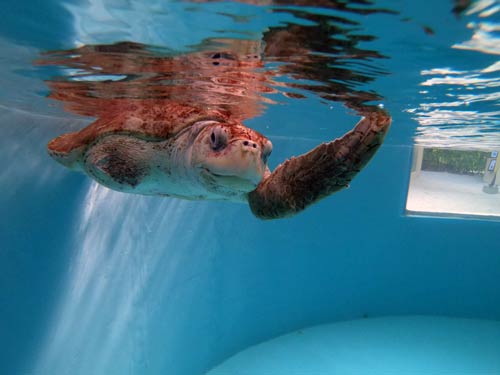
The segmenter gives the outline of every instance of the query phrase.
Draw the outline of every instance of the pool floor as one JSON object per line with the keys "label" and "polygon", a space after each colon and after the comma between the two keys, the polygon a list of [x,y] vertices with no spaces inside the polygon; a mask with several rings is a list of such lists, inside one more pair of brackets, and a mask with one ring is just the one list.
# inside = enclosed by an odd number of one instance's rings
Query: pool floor
{"label": "pool floor", "polygon": [[313,327],[298,331],[255,346],[241,352],[210,371],[207,375],[251,375],[358,374],[500,374],[500,322],[492,321],[433,317],[412,316],[363,319]]}

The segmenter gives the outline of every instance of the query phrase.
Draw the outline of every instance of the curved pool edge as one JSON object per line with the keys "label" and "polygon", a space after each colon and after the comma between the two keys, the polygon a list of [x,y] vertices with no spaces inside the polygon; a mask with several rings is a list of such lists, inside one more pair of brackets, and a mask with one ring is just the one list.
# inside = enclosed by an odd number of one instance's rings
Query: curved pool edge
{"label": "curved pool edge", "polygon": [[500,321],[440,317],[434,316],[400,316],[362,319],[340,322],[306,328],[276,338],[251,347],[231,357],[210,371],[206,375],[236,375],[351,374],[444,374],[500,374]]}

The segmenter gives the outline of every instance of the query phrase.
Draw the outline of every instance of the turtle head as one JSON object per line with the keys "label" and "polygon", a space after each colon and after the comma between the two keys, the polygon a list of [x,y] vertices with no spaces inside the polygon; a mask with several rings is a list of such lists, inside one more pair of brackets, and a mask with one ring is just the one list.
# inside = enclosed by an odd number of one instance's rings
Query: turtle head
{"label": "turtle head", "polygon": [[266,162],[272,150],[272,143],[261,134],[238,123],[227,123],[211,121],[205,123],[203,127],[194,140],[192,146],[191,162],[194,169],[198,171],[201,180],[208,190],[217,192],[227,196],[238,195],[254,190],[261,180],[270,173]]}

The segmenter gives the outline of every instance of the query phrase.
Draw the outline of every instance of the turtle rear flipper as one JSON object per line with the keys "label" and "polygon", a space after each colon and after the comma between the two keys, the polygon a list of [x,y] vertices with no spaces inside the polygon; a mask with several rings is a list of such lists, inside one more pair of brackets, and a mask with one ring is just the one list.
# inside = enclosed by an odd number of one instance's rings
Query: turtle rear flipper
{"label": "turtle rear flipper", "polygon": [[74,132],[63,134],[53,139],[48,143],[47,148],[49,155],[57,161],[68,168],[75,170],[82,171],[82,158],[88,147],[96,138],[99,131],[103,126],[108,124],[109,120],[98,119],[86,127],[76,132]]}
{"label": "turtle rear flipper", "polygon": [[309,152],[298,157],[288,160],[279,166],[250,193],[248,199],[251,210],[258,217],[264,219],[271,219],[291,216],[301,211],[310,205],[348,186],[350,182],[361,169],[369,162],[380,146],[390,126],[391,118],[386,112],[379,110],[363,113],[365,117],[349,132],[340,138],[328,143],[321,144]]}
{"label": "turtle rear flipper", "polygon": [[64,134],[53,139],[47,144],[47,150],[50,156],[58,162],[70,169],[75,170],[81,170],[80,160],[82,155],[86,148],[86,144],[79,144],[78,141],[79,132],[71,133]]}
{"label": "turtle rear flipper", "polygon": [[141,152],[145,142],[135,138],[124,135],[110,135],[104,137],[90,147],[85,154],[83,158],[83,167],[86,173],[104,186],[118,191],[131,192],[138,186],[149,173],[149,163],[148,154]]}

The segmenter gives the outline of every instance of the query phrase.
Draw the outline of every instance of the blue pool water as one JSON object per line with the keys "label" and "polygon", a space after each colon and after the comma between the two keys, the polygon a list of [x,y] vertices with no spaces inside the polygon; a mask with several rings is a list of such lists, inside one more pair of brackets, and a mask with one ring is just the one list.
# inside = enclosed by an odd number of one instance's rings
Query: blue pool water
{"label": "blue pool water", "polygon": [[[470,369],[470,373],[500,373],[494,345],[499,342],[500,298],[500,223],[495,221],[407,216],[405,210],[414,143],[492,149],[499,146],[498,79],[498,4],[494,1],[476,1],[460,14],[453,14],[454,1],[432,1],[432,6],[409,0],[356,1],[342,8],[213,2],[88,0],[84,1],[6,1],[0,29],[0,180],[2,191],[0,198],[0,374],[71,375],[155,374],[202,375],[241,351],[224,365],[233,370],[213,374],[270,374],[270,367],[248,372],[252,357],[263,358],[274,350],[285,354],[271,366],[287,370],[287,357],[310,359],[321,354],[326,369],[348,368],[347,357],[358,373],[369,373],[378,355],[401,373],[434,373],[418,358],[438,358],[440,353],[465,353],[448,366],[443,361],[435,368],[451,374],[456,368]],[[296,25],[312,27],[308,48],[317,56],[342,57],[313,66],[290,65],[291,72],[273,77],[274,93],[262,95],[267,99],[263,113],[244,122],[265,134],[274,142],[271,166],[341,135],[355,124],[358,117],[335,95],[339,89],[348,94],[371,93],[384,98],[373,102],[384,106],[393,116],[393,126],[381,150],[348,189],[322,201],[293,218],[259,222],[244,204],[182,200],[128,195],[105,189],[84,175],[64,169],[46,154],[46,143],[56,136],[85,127],[92,119],[50,98],[49,81],[75,82],[86,68],[39,63],[47,51],[65,51],[84,45],[102,45],[125,41],[136,42],[168,55],[191,54],[225,40],[258,40]],[[362,331],[372,347],[354,348],[344,356],[334,355],[343,342],[350,342]],[[386,345],[396,326],[406,333],[405,349],[390,351]],[[242,352],[249,347],[302,329],[307,339],[296,343],[278,339]],[[431,346],[420,347],[415,326],[433,330]],[[284,60],[267,58],[264,71],[286,65]],[[394,322],[387,317],[429,316]],[[319,373],[319,361],[301,373]],[[305,83],[324,84],[326,95]],[[455,351],[458,339],[471,351]],[[364,362],[354,362],[368,353],[375,356]],[[299,93],[306,98],[298,99],[283,92]],[[401,350],[410,360],[402,363]]]}

